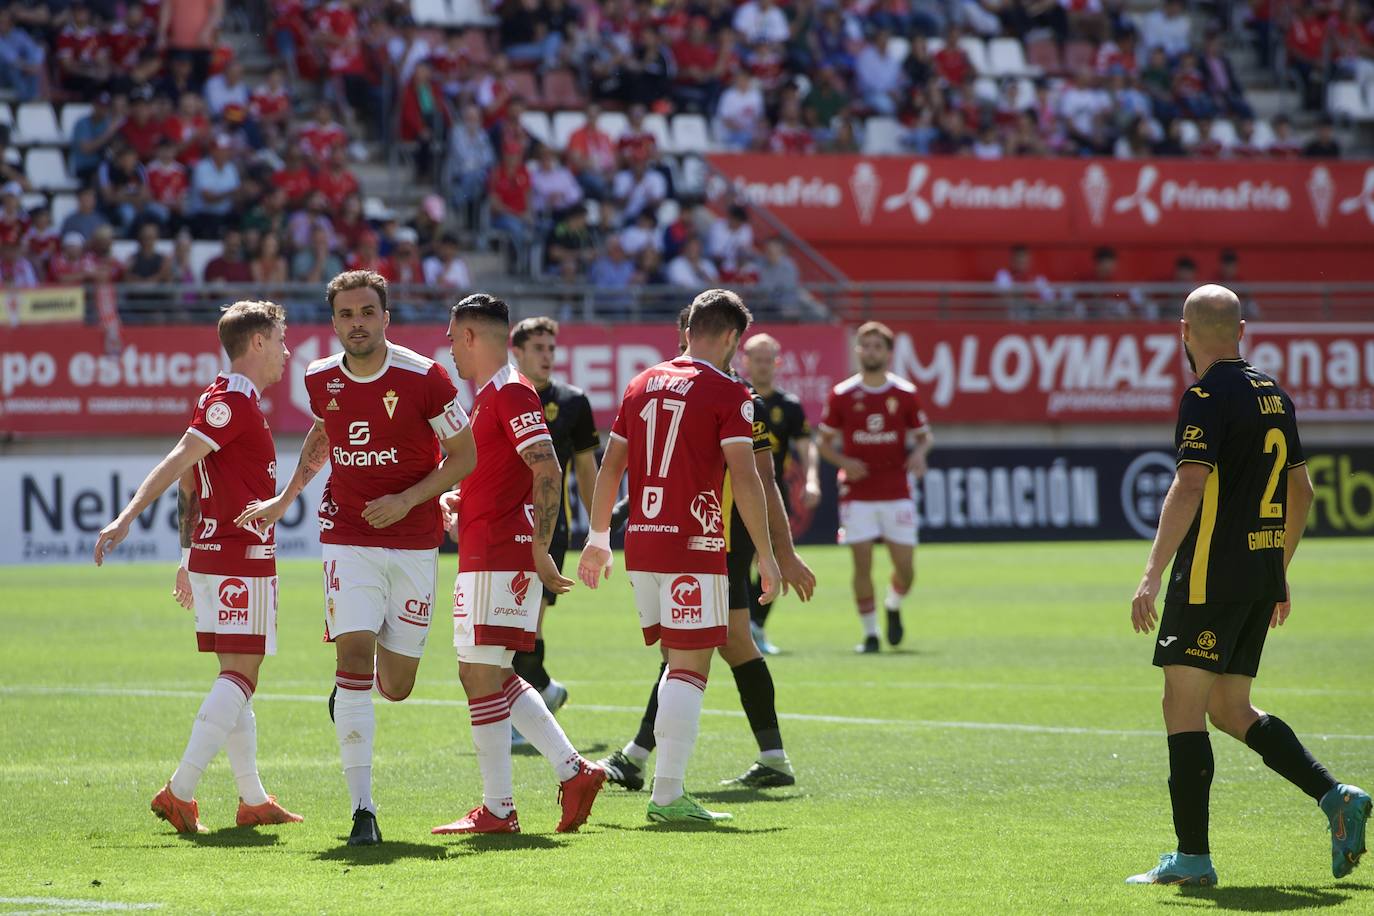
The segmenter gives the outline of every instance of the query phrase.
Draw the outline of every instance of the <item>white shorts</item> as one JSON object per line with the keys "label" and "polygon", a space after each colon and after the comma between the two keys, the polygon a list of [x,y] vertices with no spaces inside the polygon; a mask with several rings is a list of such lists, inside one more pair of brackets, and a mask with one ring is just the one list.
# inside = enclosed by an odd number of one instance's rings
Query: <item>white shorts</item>
{"label": "white shorts", "polygon": [[325,587],[325,637],[327,642],[347,633],[366,631],[375,634],[378,643],[389,651],[412,658],[422,657],[432,614],[438,549],[400,549],[322,544]]}
{"label": "white shorts", "polygon": [[915,546],[918,542],[918,528],[914,502],[911,498],[882,501],[841,501],[839,506],[840,526],[838,533],[838,543],[844,545],[872,542],[880,538],[889,544]]}
{"label": "white shorts", "polygon": [[277,577],[245,577],[189,572],[195,614],[198,651],[254,655],[275,655],[277,623]]}
{"label": "white shorts", "polygon": [[661,640],[665,648],[686,649],[714,648],[726,645],[729,619],[728,576],[723,574],[679,574],[633,571],[629,574],[646,646]]}
{"label": "white shorts", "polygon": [[453,611],[454,644],[460,661],[508,667],[515,651],[533,651],[543,586],[534,571],[472,571],[458,573],[455,581]]}

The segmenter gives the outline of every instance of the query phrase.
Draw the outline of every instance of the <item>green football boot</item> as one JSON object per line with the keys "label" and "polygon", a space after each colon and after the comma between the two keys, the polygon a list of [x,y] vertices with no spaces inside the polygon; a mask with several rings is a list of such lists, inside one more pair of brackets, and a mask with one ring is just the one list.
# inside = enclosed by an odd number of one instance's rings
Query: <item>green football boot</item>
{"label": "green football boot", "polygon": [[1335,878],[1347,877],[1359,863],[1361,857],[1366,851],[1366,826],[1374,806],[1368,793],[1355,786],[1341,784],[1328,791],[1319,802],[1321,808],[1328,818],[1332,845],[1332,873]]}
{"label": "green football boot", "polygon": [[1160,855],[1159,865],[1147,872],[1126,878],[1126,884],[1156,884],[1182,886],[1197,886],[1208,887],[1217,885],[1217,875],[1212,866],[1210,855],[1187,855],[1175,852]]}
{"label": "green football boot", "polygon": [[708,811],[689,794],[685,793],[667,805],[660,806],[650,801],[647,813],[648,821],[656,823],[690,823],[711,824],[731,820],[733,816],[728,813]]}

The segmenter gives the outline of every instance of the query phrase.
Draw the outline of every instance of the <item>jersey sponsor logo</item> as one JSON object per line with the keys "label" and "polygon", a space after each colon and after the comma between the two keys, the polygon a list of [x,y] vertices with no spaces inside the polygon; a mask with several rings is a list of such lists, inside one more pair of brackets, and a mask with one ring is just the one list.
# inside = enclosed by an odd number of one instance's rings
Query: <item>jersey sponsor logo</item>
{"label": "jersey sponsor logo", "polygon": [[428,597],[423,601],[416,599],[408,599],[405,603],[404,607],[405,613],[419,619],[427,620],[430,618],[432,601],[432,597]]}
{"label": "jersey sponsor logo", "polygon": [[341,377],[335,377],[326,382],[326,391],[331,395],[336,395],[342,392],[345,386],[345,380]]}
{"label": "jersey sponsor logo", "polygon": [[693,499],[689,508],[691,514],[701,527],[703,534],[713,534],[721,531],[722,511],[718,496],[713,491],[701,491]]}
{"label": "jersey sponsor logo", "polygon": [[1269,549],[1283,549],[1286,544],[1286,537],[1285,532],[1279,528],[1249,532],[1247,536],[1248,546],[1250,551]]}
{"label": "jersey sponsor logo", "polygon": [[557,419],[561,410],[557,402],[552,401],[543,406],[545,421],[550,424],[554,423]]}
{"label": "jersey sponsor logo", "polygon": [[1268,395],[1258,398],[1261,415],[1272,414],[1277,414],[1281,415],[1285,413],[1282,398],[1276,395]]}
{"label": "jersey sponsor logo", "polygon": [[508,422],[517,440],[528,435],[545,426],[542,411],[529,411],[519,414]]}
{"label": "jersey sponsor logo", "polygon": [[331,399],[326,408],[327,411],[334,411],[336,412],[340,410],[340,408],[336,398],[331,398]]}
{"label": "jersey sponsor logo", "polygon": [[680,575],[670,584],[671,610],[672,623],[699,623],[703,620],[702,603],[702,587],[700,582],[694,575]]}
{"label": "jersey sponsor logo", "polygon": [[530,575],[524,571],[520,571],[515,574],[507,585],[507,589],[517,605],[523,605],[527,596],[530,586],[532,580]]}
{"label": "jersey sponsor logo", "polygon": [[397,464],[399,461],[397,447],[381,450],[371,450],[349,451],[337,445],[331,451],[331,460],[336,466],[359,467],[374,467]]}
{"label": "jersey sponsor logo", "polygon": [[741,404],[740,413],[744,420],[752,425],[754,421],[754,412],[752,400],[746,400]]}
{"label": "jersey sponsor logo", "polygon": [[885,429],[886,423],[885,416],[880,413],[872,413],[867,416],[865,422],[865,429],[855,431],[851,436],[855,444],[866,445],[877,445],[897,443],[899,435],[898,431]]}
{"label": "jersey sponsor logo", "polygon": [[1203,399],[1211,397],[1209,393],[1205,391],[1199,386],[1191,386],[1188,390]]}
{"label": "jersey sponsor logo", "polygon": [[228,425],[232,419],[232,411],[228,404],[218,400],[207,408],[205,414],[205,420],[211,427],[222,428]]}
{"label": "jersey sponsor logo", "polygon": [[1200,427],[1192,425],[1187,425],[1182,436],[1185,441],[1192,441],[1200,439],[1203,435],[1203,431]]}
{"label": "jersey sponsor logo", "polygon": [[1158,640],[1158,644],[1162,647],[1167,647],[1177,640],[1178,636],[1169,636],[1162,639]]}
{"label": "jersey sponsor logo", "polygon": [[350,423],[348,431],[349,443],[352,446],[362,446],[370,443],[370,427],[368,421],[355,421]]}
{"label": "jersey sponsor logo", "polygon": [[656,486],[646,486],[642,491],[641,506],[642,514],[647,519],[653,519],[657,517],[663,508],[663,488]]}
{"label": "jersey sponsor logo", "polygon": [[220,584],[218,590],[219,607],[218,612],[219,623],[248,623],[249,588],[242,579],[230,577],[223,580]]}
{"label": "jersey sponsor logo", "polygon": [[691,536],[688,541],[688,549],[692,550],[718,553],[725,549],[725,539],[720,537]]}
{"label": "jersey sponsor logo", "polygon": [[752,436],[756,439],[768,438],[770,442],[770,448],[774,439],[769,431],[765,422],[761,420],[754,420],[752,426]]}
{"label": "jersey sponsor logo", "polygon": [[464,619],[469,615],[465,606],[465,597],[461,585],[455,585],[453,600],[453,616],[455,620]]}
{"label": "jersey sponsor logo", "polygon": [[1217,640],[1214,632],[1210,630],[1205,630],[1198,634],[1196,641],[1198,648],[1205,650],[1209,650],[1215,647]]}
{"label": "jersey sponsor logo", "polygon": [[399,400],[395,390],[388,390],[382,400],[389,419],[394,417],[394,412]]}

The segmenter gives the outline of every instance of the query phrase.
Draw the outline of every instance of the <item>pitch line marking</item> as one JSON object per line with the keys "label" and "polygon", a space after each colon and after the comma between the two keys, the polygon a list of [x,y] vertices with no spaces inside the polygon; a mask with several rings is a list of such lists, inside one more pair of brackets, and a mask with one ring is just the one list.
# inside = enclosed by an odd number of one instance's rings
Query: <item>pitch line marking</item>
{"label": "pitch line marking", "polygon": [[155,903],[127,903],[69,898],[33,897],[0,897],[0,905],[13,906],[36,906],[42,908],[27,910],[5,910],[5,916],[29,916],[29,914],[47,914],[83,912],[136,911],[158,909],[163,904]]}
{"label": "pitch line marking", "polygon": [[[1043,725],[1024,723],[958,721],[920,719],[912,720],[797,713],[779,713],[780,720],[856,726],[903,727],[920,729],[1012,732],[1032,734],[1159,738],[1162,729],[1114,729],[1091,727]],[[0,694],[17,695],[60,695],[203,699],[205,693],[198,691],[93,686],[77,687],[22,685],[0,685]],[[272,702],[324,703],[319,695],[255,693],[254,699]],[[642,707],[588,704],[576,704],[571,710],[620,714],[642,714]],[[460,700],[412,697],[403,702],[409,705],[449,708],[467,708],[466,702]],[[1374,741],[1374,734],[1310,734],[1311,739],[1330,740]],[[703,715],[743,718],[744,712],[734,710],[702,709]]]}

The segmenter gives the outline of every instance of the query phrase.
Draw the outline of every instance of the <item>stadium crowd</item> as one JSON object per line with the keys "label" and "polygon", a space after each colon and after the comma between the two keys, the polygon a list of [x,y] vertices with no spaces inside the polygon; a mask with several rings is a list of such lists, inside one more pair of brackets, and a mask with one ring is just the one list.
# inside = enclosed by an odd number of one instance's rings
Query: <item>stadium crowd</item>
{"label": "stadium crowd", "polygon": [[[656,282],[697,289],[718,283],[774,285],[795,314],[803,311],[797,268],[781,243],[760,244],[743,209],[700,206],[702,183],[685,161],[706,148],[800,154],[881,151],[980,157],[1074,155],[1233,157],[1335,156],[1341,153],[1328,120],[1309,141],[1299,140],[1287,118],[1258,122],[1222,45],[1220,20],[1206,27],[1177,0],[1137,15],[1117,0],[789,0],[604,0],[503,0],[484,25],[438,29],[417,23],[408,4],[376,0],[275,0],[256,24],[275,65],[253,85],[220,33],[227,10],[222,0],[48,1],[0,8],[0,85],[15,99],[91,105],[66,135],[65,166],[80,190],[59,221],[47,206],[24,207],[33,190],[51,190],[0,129],[0,277],[7,286],[46,282],[195,279],[189,239],[223,239],[223,249],[198,280],[318,282],[340,267],[375,269],[393,282],[463,287],[469,280],[462,247],[507,238],[513,268],[615,293]],[[1361,2],[1280,4],[1254,0],[1249,16],[1263,56],[1281,27],[1289,62],[1310,88],[1333,76],[1374,81],[1374,18]],[[365,157],[369,138],[405,150],[419,182],[433,187],[408,222],[366,207],[352,161]],[[139,239],[138,251],[122,263],[109,255],[115,238]]]}

